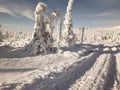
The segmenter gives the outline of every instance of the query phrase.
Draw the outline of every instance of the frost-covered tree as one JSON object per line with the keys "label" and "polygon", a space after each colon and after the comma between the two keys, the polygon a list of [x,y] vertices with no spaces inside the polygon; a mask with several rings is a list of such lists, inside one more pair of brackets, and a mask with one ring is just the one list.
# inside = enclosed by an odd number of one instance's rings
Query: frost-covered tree
{"label": "frost-covered tree", "polygon": [[74,32],[73,34],[73,29],[72,16],[72,9],[74,0],[69,0],[68,4],[67,11],[65,18],[64,24],[66,29],[66,39],[68,43],[69,46],[71,46],[75,44],[75,40],[76,38]]}
{"label": "frost-covered tree", "polygon": [[42,14],[47,10],[48,10],[48,9],[47,5],[42,2],[39,2],[36,7],[36,9],[34,13],[35,15],[35,20],[34,31],[33,35],[32,40],[28,46],[27,44],[25,50],[30,50],[31,53],[35,55],[42,53],[46,54],[47,52],[52,51],[53,45],[53,39],[52,35],[54,27],[53,23],[54,23],[57,18],[60,17],[60,12],[57,10],[53,11],[52,13],[47,16],[44,15],[46,14]]}
{"label": "frost-covered tree", "polygon": [[0,42],[4,41],[3,40],[3,35],[1,31],[2,23],[0,26]]}
{"label": "frost-covered tree", "polygon": [[0,32],[0,42],[4,41],[3,40],[3,36],[1,30]]}
{"label": "frost-covered tree", "polygon": [[57,52],[60,53],[61,53],[60,47],[61,47],[62,35],[62,17],[59,24],[59,32],[58,39],[58,43]]}
{"label": "frost-covered tree", "polygon": [[50,36],[49,37],[50,40],[49,45],[52,45],[50,46],[51,48],[53,44],[52,44],[53,42],[53,31],[55,27],[53,24],[56,22],[57,22],[57,20],[61,15],[61,14],[60,10],[55,10],[49,15],[48,16],[46,19],[46,23],[47,27],[46,26],[46,31],[49,32]]}
{"label": "frost-covered tree", "polygon": [[48,45],[47,46],[48,42],[48,39],[49,33],[45,31],[46,27],[45,20],[44,19],[43,12],[44,12],[48,9],[47,5],[41,2],[40,1],[36,7],[36,9],[34,13],[35,15],[35,20],[34,31],[32,45],[32,50],[35,55],[41,53],[47,53]]}

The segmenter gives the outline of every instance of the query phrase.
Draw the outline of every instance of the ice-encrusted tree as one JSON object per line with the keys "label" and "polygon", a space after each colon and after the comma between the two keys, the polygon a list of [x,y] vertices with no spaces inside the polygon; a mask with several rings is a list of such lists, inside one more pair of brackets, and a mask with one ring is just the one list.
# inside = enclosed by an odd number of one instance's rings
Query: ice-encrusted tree
{"label": "ice-encrusted tree", "polygon": [[35,20],[34,31],[32,40],[29,45],[26,46],[25,50],[30,50],[31,53],[35,55],[42,53],[46,54],[47,52],[52,51],[53,45],[53,39],[52,35],[54,27],[53,23],[54,23],[57,18],[60,17],[60,12],[57,10],[53,11],[52,13],[47,16],[44,16],[43,12],[44,13],[47,9],[48,11],[48,9],[47,5],[42,2],[39,2],[36,7],[36,9],[34,13],[35,15]]}
{"label": "ice-encrusted tree", "polygon": [[44,12],[48,9],[47,5],[42,2],[39,2],[36,7],[36,9],[34,13],[35,15],[35,20],[34,31],[32,43],[32,51],[34,55],[41,53],[47,53],[47,51],[49,48],[49,46],[47,45],[49,41],[48,37],[49,39],[49,34],[50,33],[46,32],[45,28],[46,29],[45,19],[43,15]]}
{"label": "ice-encrusted tree", "polygon": [[50,36],[49,40],[50,38],[51,40],[50,41],[52,42],[49,42],[49,46],[50,44],[52,48],[53,38],[53,31],[55,27],[53,24],[58,21],[56,20],[61,17],[61,13],[60,10],[55,10],[51,13],[50,13],[46,19],[46,23],[47,27],[46,26],[46,31],[49,32]]}
{"label": "ice-encrusted tree", "polygon": [[2,32],[0,30],[0,43],[3,39],[2,40],[3,37]]}
{"label": "ice-encrusted tree", "polygon": [[67,8],[67,12],[65,16],[65,20],[64,23],[66,31],[66,39],[69,47],[70,46],[71,46],[75,44],[75,42],[76,38],[74,32],[73,34],[73,29],[72,16],[72,9],[74,0],[69,0]]}
{"label": "ice-encrusted tree", "polygon": [[2,23],[0,26],[0,42],[4,41],[3,40],[3,35],[1,31]]}

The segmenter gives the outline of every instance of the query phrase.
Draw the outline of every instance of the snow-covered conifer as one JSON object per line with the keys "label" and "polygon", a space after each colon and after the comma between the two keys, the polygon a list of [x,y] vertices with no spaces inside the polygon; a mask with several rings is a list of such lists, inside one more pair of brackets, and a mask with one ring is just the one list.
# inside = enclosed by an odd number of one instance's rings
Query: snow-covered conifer
{"label": "snow-covered conifer", "polygon": [[56,19],[57,21],[58,16],[59,18],[61,14],[59,11],[60,10],[56,10],[54,11],[49,15],[46,17],[46,15],[45,17],[43,13],[48,9],[47,5],[42,2],[39,2],[37,6],[36,5],[36,9],[34,13],[35,15],[35,20],[34,31],[32,40],[31,44],[30,48],[31,46],[31,50],[34,55],[42,53],[46,53],[52,50],[53,44],[53,39],[52,35],[54,27],[53,23],[54,23]]}
{"label": "snow-covered conifer", "polygon": [[74,0],[69,0],[68,7],[67,8],[67,12],[65,18],[64,24],[66,29],[66,38],[68,39],[66,39],[68,43],[69,46],[71,46],[75,44],[75,40],[76,38],[74,32],[73,34],[73,29],[72,16],[72,9]]}
{"label": "snow-covered conifer", "polygon": [[1,31],[2,23],[0,26],[0,42],[3,41],[3,35]]}

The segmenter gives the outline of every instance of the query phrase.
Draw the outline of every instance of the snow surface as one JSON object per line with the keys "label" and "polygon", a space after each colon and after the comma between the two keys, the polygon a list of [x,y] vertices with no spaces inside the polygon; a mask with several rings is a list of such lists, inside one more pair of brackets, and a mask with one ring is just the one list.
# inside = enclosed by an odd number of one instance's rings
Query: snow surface
{"label": "snow surface", "polygon": [[[115,28],[103,29],[85,29],[83,40],[83,45],[80,45],[81,41],[81,31],[83,31],[79,29],[75,29],[74,32],[77,38],[77,44],[74,46],[70,47],[66,47],[62,41],[61,40],[61,45],[60,52],[58,53],[54,52],[46,55],[41,55],[33,56],[28,53],[30,52],[25,51],[25,50],[24,46],[28,44],[31,40],[32,38],[32,33],[18,32],[3,32],[4,37],[3,42],[0,42],[0,90],[120,90],[120,28],[116,27]],[[56,48],[57,37],[59,32],[57,31],[53,31],[54,45]]]}

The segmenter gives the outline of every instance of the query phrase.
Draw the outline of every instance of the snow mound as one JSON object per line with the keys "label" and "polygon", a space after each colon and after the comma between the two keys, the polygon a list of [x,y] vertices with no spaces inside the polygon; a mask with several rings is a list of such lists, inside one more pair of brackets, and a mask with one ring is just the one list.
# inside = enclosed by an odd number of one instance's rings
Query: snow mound
{"label": "snow mound", "polygon": [[116,47],[112,47],[112,51],[117,51],[117,48]]}
{"label": "snow mound", "polygon": [[110,48],[107,47],[106,49],[105,47],[103,51],[110,51]]}
{"label": "snow mound", "polygon": [[66,57],[77,58],[79,58],[79,54],[75,52],[66,51],[62,54]]}

